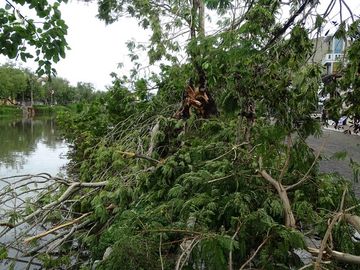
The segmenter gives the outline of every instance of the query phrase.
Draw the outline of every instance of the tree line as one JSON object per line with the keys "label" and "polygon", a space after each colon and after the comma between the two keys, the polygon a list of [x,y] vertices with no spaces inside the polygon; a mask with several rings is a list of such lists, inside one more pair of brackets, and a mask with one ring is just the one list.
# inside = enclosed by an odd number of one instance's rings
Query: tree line
{"label": "tree line", "polygon": [[34,73],[28,69],[19,68],[12,64],[8,63],[0,66],[0,100],[8,104],[29,104],[32,102],[36,104],[52,105],[57,104],[62,105],[66,105],[74,103],[89,102],[93,101],[97,96],[101,95],[101,92],[97,91],[91,83],[82,82],[78,82],[76,86],[70,85],[69,81],[60,77],[51,78],[50,80],[45,77],[39,77]]}

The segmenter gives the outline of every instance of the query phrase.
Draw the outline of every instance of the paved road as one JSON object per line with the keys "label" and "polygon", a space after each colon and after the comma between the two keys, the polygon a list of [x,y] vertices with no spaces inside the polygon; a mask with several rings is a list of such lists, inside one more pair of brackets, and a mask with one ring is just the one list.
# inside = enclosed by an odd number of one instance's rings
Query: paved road
{"label": "paved road", "polygon": [[[317,151],[325,140],[324,148],[323,148],[322,152],[326,157],[330,157],[337,152],[346,151],[348,156],[343,160],[337,160],[333,159],[327,160],[324,159],[320,161],[320,170],[326,172],[337,172],[346,178],[352,181],[353,179],[353,175],[352,170],[349,165],[350,161],[350,158],[359,163],[360,163],[360,136],[355,135],[351,135],[345,134],[341,132],[329,130],[324,129],[322,137],[318,138],[311,137],[307,140],[310,146]],[[360,197],[360,183],[354,183],[354,189],[356,194]]]}

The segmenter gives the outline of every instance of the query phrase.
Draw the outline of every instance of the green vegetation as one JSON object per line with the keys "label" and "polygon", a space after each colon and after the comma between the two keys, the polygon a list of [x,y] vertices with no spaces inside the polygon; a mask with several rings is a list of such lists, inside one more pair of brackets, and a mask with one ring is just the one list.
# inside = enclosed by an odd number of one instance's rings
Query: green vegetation
{"label": "green vegetation", "polygon": [[[66,80],[62,78],[51,78],[51,80],[39,78],[29,70],[18,68],[11,64],[4,64],[6,65],[0,66],[0,114],[18,114],[23,112],[19,107],[22,103],[28,106],[34,104],[35,111],[40,114],[47,113],[52,113],[58,111],[64,110],[64,106],[70,107],[76,104],[86,104],[91,102],[103,94],[98,91],[96,91],[93,85],[89,83],[80,82],[74,87]],[[7,105],[1,105],[2,104],[9,104]]]}
{"label": "green vegetation", "polygon": [[0,108],[0,115],[20,115],[22,114],[22,110],[20,108],[13,106],[1,105]]}
{"label": "green vegetation", "polygon": [[53,114],[57,114],[64,111],[71,111],[71,108],[65,106],[57,105],[52,106],[42,105],[35,105],[34,107],[36,115],[40,115],[47,114],[45,115]]}
{"label": "green vegetation", "polygon": [[[78,113],[63,112],[58,116],[65,137],[71,144],[69,179],[54,178],[44,174],[30,177],[43,184],[32,192],[33,201],[20,202],[16,213],[10,211],[2,217],[6,222],[5,234],[25,223],[43,232],[29,236],[31,230],[18,233],[18,238],[7,246],[21,249],[30,258],[36,258],[48,269],[70,268],[75,269],[254,269],[360,269],[360,243],[354,239],[354,233],[360,231],[359,201],[353,194],[350,182],[336,174],[319,173],[319,155],[304,142],[308,136],[321,134],[320,125],[310,116],[317,106],[322,70],[320,64],[308,63],[314,48],[308,33],[312,30],[319,31],[329,14],[316,16],[316,25],[303,24],[315,6],[313,1],[290,2],[290,14],[283,24],[277,16],[287,4],[273,0],[243,1],[215,0],[180,1],[114,1],[100,0],[98,16],[109,24],[122,15],[129,15],[138,19],[143,27],[152,29],[151,45],[147,50],[151,63],[166,58],[168,64],[161,63],[161,74],[143,78],[140,74],[141,65],[135,51],[145,46],[129,42],[128,46],[135,68],[128,78],[114,75],[113,86],[106,93],[77,108]],[[353,37],[348,56],[349,65],[343,71],[345,75],[335,83],[345,87],[351,85],[353,93],[359,94],[359,19],[348,26],[341,22],[337,35]],[[205,13],[210,9],[221,17],[218,31],[211,35],[205,35]],[[7,187],[11,192],[4,193],[17,202],[16,194],[24,189],[23,179]],[[182,47],[172,34],[185,28],[190,34],[190,40]],[[298,255],[298,250],[307,250],[315,257],[307,267]],[[244,14],[237,16],[236,4],[245,5]],[[179,51],[188,53],[188,62],[178,59]],[[320,238],[320,245],[313,247],[308,243]],[[149,90],[154,84],[158,90],[154,96]],[[349,102],[349,109],[357,110],[357,105]],[[337,102],[332,104],[336,110],[342,105]],[[331,91],[335,86],[331,84],[324,91]]]}
{"label": "green vegetation", "polygon": [[[24,0],[6,0],[5,7],[0,9],[0,53],[12,59],[16,59],[19,57],[23,62],[32,57],[38,64],[37,74],[40,78],[43,74],[47,74],[48,76],[56,74],[56,70],[52,68],[52,62],[56,62],[65,57],[65,52],[68,47],[65,38],[67,34],[67,26],[62,18],[59,8],[59,4],[68,0],[60,0],[50,1],[44,0],[40,1]],[[27,15],[20,12],[18,7],[24,7],[34,10],[31,20]]]}

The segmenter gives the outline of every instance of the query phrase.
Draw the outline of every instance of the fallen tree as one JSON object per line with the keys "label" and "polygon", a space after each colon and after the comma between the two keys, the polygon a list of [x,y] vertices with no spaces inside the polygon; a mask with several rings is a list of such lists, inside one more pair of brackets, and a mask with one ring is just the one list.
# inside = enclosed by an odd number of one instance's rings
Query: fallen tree
{"label": "fallen tree", "polygon": [[[121,269],[301,269],[312,267],[358,269],[359,243],[353,236],[359,227],[359,201],[355,196],[348,181],[335,174],[322,174],[319,170],[320,151],[316,154],[306,143],[307,136],[321,134],[319,123],[310,117],[319,102],[317,94],[321,81],[321,67],[307,62],[314,48],[305,23],[312,15],[317,1],[304,1],[300,4],[275,1],[244,1],[244,6],[234,1],[139,1],[99,2],[100,17],[109,23],[127,12],[153,31],[149,53],[151,63],[164,57],[173,65],[161,65],[161,74],[148,80],[137,77],[140,73],[132,73],[134,89],[127,89],[127,80],[114,76],[114,83],[106,95],[75,116],[65,111],[59,121],[72,148],[68,180],[43,174],[2,180],[6,186],[0,196],[1,202],[10,207],[1,214],[2,236],[16,234],[2,249],[2,258],[13,260],[6,251],[14,249],[20,252],[16,259],[42,265],[46,268]],[[191,37],[185,48],[190,59],[182,65],[172,53],[178,49],[171,31],[186,26]],[[205,6],[222,14],[220,31],[212,35],[205,35]],[[319,32],[335,1],[331,1],[324,15],[319,15],[315,29]],[[298,250],[308,250],[313,256],[310,264],[302,261],[298,254]],[[290,16],[284,21],[276,17],[285,5],[291,6]],[[159,91],[152,99],[147,91],[152,82]],[[306,239],[320,239],[320,244],[314,247],[307,244]],[[129,43],[134,61],[136,44]],[[350,75],[347,82],[356,82],[356,77]],[[358,21],[350,27],[357,29]]]}

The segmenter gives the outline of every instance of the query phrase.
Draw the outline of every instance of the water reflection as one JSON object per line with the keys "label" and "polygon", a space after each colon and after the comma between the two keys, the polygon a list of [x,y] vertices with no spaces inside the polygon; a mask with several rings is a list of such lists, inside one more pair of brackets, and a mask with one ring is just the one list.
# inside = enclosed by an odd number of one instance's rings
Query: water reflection
{"label": "water reflection", "polygon": [[28,119],[0,118],[0,177],[9,176],[17,174],[24,174],[46,172],[54,175],[58,173],[60,169],[67,161],[64,155],[67,151],[67,147],[64,141],[59,137],[59,133],[56,127],[55,119],[50,117],[40,117],[42,118]]}

